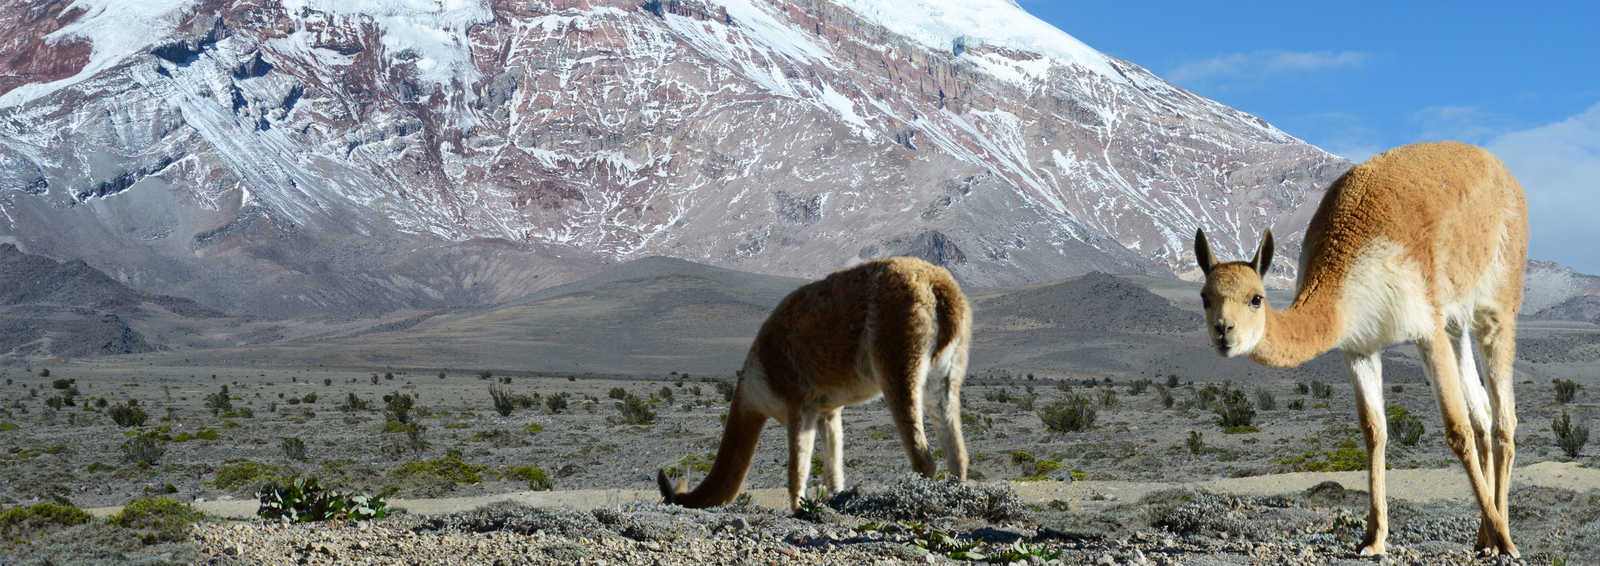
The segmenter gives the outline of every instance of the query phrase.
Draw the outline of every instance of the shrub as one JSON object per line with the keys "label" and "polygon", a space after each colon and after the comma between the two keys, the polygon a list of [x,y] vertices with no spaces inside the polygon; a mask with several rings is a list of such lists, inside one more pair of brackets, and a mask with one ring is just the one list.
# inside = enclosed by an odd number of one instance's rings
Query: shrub
{"label": "shrub", "polygon": [[1147,379],[1138,379],[1140,380],[1135,380],[1130,383],[1129,391],[1129,395],[1134,396],[1142,395],[1145,390],[1153,383]]}
{"label": "shrub", "polygon": [[1569,380],[1557,379],[1553,381],[1555,393],[1555,397],[1558,403],[1564,404],[1569,403],[1574,400],[1579,386],[1576,382]]}
{"label": "shrub", "polygon": [[46,531],[65,528],[90,522],[92,515],[74,506],[48,502],[25,507],[18,507],[7,509],[0,513],[0,537],[9,540],[25,540],[30,539]]}
{"label": "shrub", "polygon": [[1100,406],[1106,408],[1114,408],[1117,404],[1117,397],[1114,389],[1107,388],[1100,390]]}
{"label": "shrub", "polygon": [[1294,399],[1287,403],[1287,408],[1293,410],[1304,410],[1305,406],[1304,400],[1300,399]]}
{"label": "shrub", "polygon": [[282,482],[291,475],[288,467],[271,465],[253,461],[243,461],[231,464],[225,464],[217,469],[211,485],[221,490],[232,491],[242,487],[257,486],[267,483]]}
{"label": "shrub", "polygon": [[122,427],[128,427],[141,426],[146,422],[148,415],[143,409],[138,406],[136,400],[129,399],[125,405],[112,405],[107,411],[115,424]]}
{"label": "shrub", "polygon": [[[53,389],[60,390],[66,390],[74,386],[75,382],[75,379],[65,378],[53,380],[51,384]],[[41,375],[47,377],[48,377],[48,369]]]}
{"label": "shrub", "polygon": [[388,474],[390,479],[396,483],[418,483],[430,481],[442,481],[454,484],[476,484],[482,481],[481,473],[485,470],[482,466],[469,465],[454,454],[437,459],[407,463],[395,469]]}
{"label": "shrub", "polygon": [[505,389],[494,384],[489,385],[489,393],[495,411],[503,417],[509,416],[516,407],[517,403],[514,395]]}
{"label": "shrub", "polygon": [[1221,395],[1213,406],[1213,412],[1219,416],[1218,424],[1226,429],[1240,427],[1247,427],[1251,425],[1255,415],[1255,411],[1248,397],[1242,390],[1228,390]]}
{"label": "shrub", "polygon": [[302,402],[309,404],[315,403],[319,397],[315,392],[306,394],[302,399]]}
{"label": "shrub", "polygon": [[365,411],[370,408],[370,403],[359,397],[353,392],[349,392],[344,402],[336,406],[339,410],[348,412]]}
{"label": "shrub", "polygon": [[19,430],[21,427],[15,423],[9,422],[0,422],[0,432],[7,432],[12,431]]}
{"label": "shrub", "polygon": [[1302,395],[1306,395],[1310,393],[1309,387],[1306,383],[1300,382],[1295,384],[1296,389],[1296,393]]}
{"label": "shrub", "polygon": [[1186,441],[1186,445],[1190,452],[1197,455],[1202,453],[1205,447],[1202,432],[1195,430],[1191,430]]}
{"label": "shrub", "polygon": [[717,381],[713,383],[717,390],[723,397],[725,402],[731,402],[734,394],[736,390],[736,386],[734,382],[722,381]]}
{"label": "shrub", "polygon": [[1003,387],[989,389],[985,394],[985,399],[997,403],[1008,403],[1014,400],[1010,392],[1009,388]]}
{"label": "shrub", "polygon": [[614,404],[620,415],[614,421],[607,419],[615,424],[647,425],[654,422],[657,417],[656,413],[650,408],[647,402],[633,395],[628,395],[622,400]]}
{"label": "shrub", "polygon": [[1175,405],[1175,399],[1170,388],[1162,387],[1156,389],[1162,406],[1169,409]]}
{"label": "shrub", "polygon": [[1332,386],[1318,381],[1313,381],[1310,388],[1313,398],[1326,399],[1331,397],[1332,393]]}
{"label": "shrub", "polygon": [[387,504],[382,495],[347,494],[334,490],[322,488],[316,479],[297,476],[286,483],[270,482],[257,493],[260,504],[256,515],[268,519],[279,519],[285,522],[306,522],[336,519],[361,520],[385,517],[388,511]]}
{"label": "shrub", "polygon": [[501,474],[502,479],[528,482],[530,491],[549,491],[553,489],[553,483],[544,470],[540,468],[531,466],[507,467]]}
{"label": "shrub", "polygon": [[1273,410],[1276,408],[1275,395],[1265,388],[1259,388],[1255,390],[1256,406],[1263,411]]}
{"label": "shrub", "polygon": [[1566,453],[1569,458],[1576,458],[1588,440],[1589,430],[1586,426],[1572,424],[1569,414],[1564,410],[1561,417],[1552,421],[1552,430],[1555,435],[1557,444]]}
{"label": "shrub", "polygon": [[558,414],[566,410],[568,406],[566,395],[562,394],[553,394],[546,398],[546,405],[552,414]]}
{"label": "shrub", "polygon": [[385,408],[384,412],[386,420],[402,423],[409,423],[411,411],[414,405],[414,398],[410,395],[397,392],[381,397],[385,404]]}
{"label": "shrub", "polygon": [[232,406],[230,396],[226,385],[222,385],[218,392],[210,394],[205,397],[205,407],[211,409],[213,415],[217,415],[220,411],[231,410]]}
{"label": "shrub", "polygon": [[614,387],[609,390],[608,394],[608,398],[620,400],[625,399],[628,395],[624,388],[620,387]]}
{"label": "shrub", "polygon": [[281,447],[286,458],[296,461],[302,461],[306,459],[306,446],[303,440],[297,437],[283,437],[281,440]]}
{"label": "shrub", "polygon": [[1177,375],[1173,374],[1168,374],[1165,384],[1168,389],[1172,389],[1178,387],[1179,383],[1179,379]]}
{"label": "shrub", "polygon": [[1046,405],[1037,413],[1049,431],[1060,433],[1082,431],[1092,427],[1096,416],[1096,410],[1090,400],[1083,396],[1073,395],[1060,401]]}
{"label": "shrub", "polygon": [[161,542],[180,542],[188,539],[192,524],[202,519],[204,515],[187,504],[167,497],[157,497],[131,501],[118,513],[108,517],[108,522],[115,526],[137,531],[143,544],[155,544]]}
{"label": "shrub", "polygon": [[418,423],[403,423],[396,421],[386,421],[384,428],[384,433],[397,433],[404,434],[403,438],[385,444],[381,450],[388,454],[397,456],[406,452],[419,453],[427,449],[429,445],[425,438],[427,427]]}
{"label": "shrub", "polygon": [[48,368],[42,368],[38,375],[41,377],[48,377],[52,374]]}
{"label": "shrub", "polygon": [[672,389],[664,385],[657,393],[658,398],[671,403],[674,399],[674,395]]}
{"label": "shrub", "polygon": [[1301,471],[1324,472],[1349,471],[1359,471],[1367,468],[1368,458],[1367,451],[1359,447],[1354,440],[1347,440],[1340,443],[1332,452],[1320,453],[1315,451],[1276,460],[1275,463],[1284,467],[1285,471],[1296,472]]}
{"label": "shrub", "polygon": [[1413,415],[1404,407],[1396,405],[1387,408],[1387,426],[1390,435],[1404,446],[1415,446],[1426,430],[1420,418]]}
{"label": "shrub", "polygon": [[146,432],[129,439],[120,446],[126,460],[144,466],[152,465],[158,462],[166,451],[165,440],[157,433]]}

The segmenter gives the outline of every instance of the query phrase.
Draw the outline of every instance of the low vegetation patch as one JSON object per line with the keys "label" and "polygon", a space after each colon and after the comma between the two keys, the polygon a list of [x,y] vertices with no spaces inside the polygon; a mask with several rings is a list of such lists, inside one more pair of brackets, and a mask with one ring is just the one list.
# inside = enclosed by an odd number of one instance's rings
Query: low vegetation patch
{"label": "low vegetation patch", "polygon": [[528,482],[530,491],[549,491],[553,489],[553,483],[546,472],[540,468],[532,466],[508,467],[501,471],[500,476],[503,480],[508,480]]}
{"label": "low vegetation patch", "polygon": [[0,537],[7,541],[26,541],[44,533],[90,522],[92,518],[87,512],[74,506],[48,502],[25,507],[18,507],[7,509],[0,513]]}
{"label": "low vegetation patch", "polygon": [[167,497],[157,497],[131,501],[118,513],[109,517],[108,522],[115,526],[135,531],[144,544],[155,544],[161,542],[174,542],[186,540],[193,524],[204,518],[204,514],[186,504]]}
{"label": "low vegetation patch", "polygon": [[211,485],[221,490],[234,491],[243,488],[254,488],[267,483],[282,482],[293,474],[286,466],[271,465],[253,461],[240,461],[235,463],[225,464],[216,471]]}
{"label": "low vegetation patch", "polygon": [[1589,428],[1581,424],[1573,425],[1570,416],[1564,409],[1561,417],[1552,421],[1552,430],[1555,436],[1557,444],[1569,458],[1577,458],[1589,436]]}
{"label": "low vegetation patch", "polygon": [[391,471],[388,476],[393,483],[417,485],[430,484],[474,484],[482,482],[482,474],[486,468],[467,463],[455,455],[449,455],[444,457],[425,461],[419,461],[407,463]]}
{"label": "low vegetation patch", "polygon": [[1402,406],[1395,405],[1387,408],[1387,427],[1390,437],[1405,446],[1415,446],[1425,432],[1425,428],[1420,418],[1415,416]]}
{"label": "low vegetation patch", "polygon": [[388,506],[383,495],[348,494],[332,489],[325,489],[313,478],[297,476],[285,483],[273,482],[263,487],[257,494],[260,504],[256,515],[266,519],[277,519],[286,522],[308,522],[338,519],[357,520],[381,518],[388,514]]}
{"label": "low vegetation patch", "polygon": [[1065,399],[1045,406],[1037,412],[1048,430],[1060,433],[1081,431],[1092,428],[1096,415],[1096,410],[1092,401],[1088,397],[1073,395]]}
{"label": "low vegetation patch", "polygon": [[[1312,451],[1280,459],[1273,462],[1287,472],[1309,471],[1314,472],[1359,471],[1366,469],[1368,461],[1368,452],[1359,447],[1355,440],[1347,440],[1340,443],[1335,449],[1326,452]],[[1393,467],[1386,464],[1386,469]]]}
{"label": "low vegetation patch", "polygon": [[996,523],[1028,520],[1029,514],[1015,491],[1006,485],[989,485],[929,479],[916,475],[906,475],[899,478],[884,491],[864,492],[859,488],[851,488],[836,495],[828,501],[828,506],[847,514],[882,520],[901,521],[926,521],[937,518],[980,519]]}

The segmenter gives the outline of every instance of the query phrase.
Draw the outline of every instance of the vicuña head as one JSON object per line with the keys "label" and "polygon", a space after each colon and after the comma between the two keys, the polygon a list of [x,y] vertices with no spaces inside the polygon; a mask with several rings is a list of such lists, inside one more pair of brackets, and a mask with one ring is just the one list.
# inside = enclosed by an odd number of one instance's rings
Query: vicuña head
{"label": "vicu\u00f1a head", "polygon": [[[1439,402],[1447,441],[1465,469],[1481,511],[1478,549],[1516,555],[1507,524],[1509,473],[1514,457],[1515,405],[1512,391],[1516,317],[1520,305],[1528,236],[1527,208],[1520,186],[1500,161],[1480,148],[1449,142],[1406,146],[1390,150],[1352,168],[1330,186],[1306,230],[1295,299],[1287,308],[1275,311],[1267,301],[1263,283],[1273,256],[1272,235],[1267,231],[1252,261],[1218,263],[1202,230],[1196,233],[1194,254],[1206,278],[1202,292],[1209,336],[1221,356],[1243,356],[1273,367],[1297,366],[1330,349],[1339,348],[1355,383],[1358,412],[1368,451],[1371,504],[1362,554],[1384,553],[1388,526],[1384,487],[1386,426],[1381,377],[1381,348],[1407,340],[1417,344]],[[1486,356],[1486,370],[1481,379],[1474,358],[1475,348]]]}
{"label": "vicu\u00f1a head", "polygon": [[683,477],[674,484],[662,470],[657,482],[665,502],[696,508],[728,504],[738,495],[752,460],[761,430],[769,416],[784,424],[788,434],[788,504],[797,509],[809,475],[813,442],[819,427],[823,434],[825,488],[836,494],[843,485],[842,408],[884,396],[914,470],[930,478],[935,471],[922,423],[924,389],[937,402],[934,416],[951,478],[965,480],[967,458],[960,427],[959,392],[967,363],[972,318],[967,300],[947,270],[913,258],[892,258],[862,263],[801,287],[782,300],[763,325],[751,347],[734,392],[722,440],[709,474],[691,491]]}
{"label": "vicu\u00f1a head", "polygon": [[1263,280],[1269,271],[1273,254],[1273,239],[1270,229],[1266,232],[1255,256],[1248,262],[1217,263],[1202,229],[1196,231],[1195,253],[1202,272],[1206,275],[1206,283],[1201,293],[1209,334],[1220,355],[1231,357],[1251,353],[1261,341],[1265,333],[1268,304]]}

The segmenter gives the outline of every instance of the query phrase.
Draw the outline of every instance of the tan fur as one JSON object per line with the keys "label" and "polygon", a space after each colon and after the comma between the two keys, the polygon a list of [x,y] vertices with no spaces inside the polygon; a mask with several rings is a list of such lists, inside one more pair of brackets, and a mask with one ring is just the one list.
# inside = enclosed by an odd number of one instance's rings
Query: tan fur
{"label": "tan fur", "polygon": [[[1406,340],[1417,342],[1441,408],[1448,443],[1466,470],[1482,511],[1478,548],[1515,555],[1507,523],[1507,496],[1516,421],[1512,391],[1515,323],[1520,301],[1528,235],[1526,202],[1519,184],[1499,160],[1480,148],[1453,142],[1408,145],[1384,153],[1356,166],[1331,185],[1306,231],[1297,296],[1287,310],[1275,311],[1263,300],[1258,308],[1248,302],[1263,294],[1261,262],[1216,263],[1202,232],[1196,235],[1196,256],[1208,278],[1203,289],[1209,333],[1223,356],[1246,354],[1259,363],[1276,367],[1297,366],[1332,348],[1341,348],[1357,389],[1358,413],[1368,449],[1372,504],[1363,553],[1384,553],[1388,528],[1383,479],[1386,432],[1381,383],[1381,348]],[[1471,351],[1473,337],[1488,362],[1481,386]],[[1270,231],[1256,257],[1271,255]]]}
{"label": "tan fur", "polygon": [[966,368],[971,325],[970,308],[957,283],[946,270],[915,258],[888,258],[851,267],[795,290],[778,305],[759,331],[740,376],[721,445],[710,473],[695,490],[685,492],[683,482],[674,487],[661,472],[657,478],[665,501],[689,507],[706,507],[730,503],[740,490],[766,417],[774,418],[786,425],[789,441],[788,498],[791,508],[798,507],[808,477],[813,440],[819,424],[824,431],[826,487],[831,491],[842,489],[842,442],[838,410],[883,395],[900,432],[904,446],[916,472],[932,478],[935,469],[922,425],[923,386],[930,385],[940,408],[934,415],[941,426],[940,437],[952,478],[965,480],[967,459],[959,421],[959,389]]}

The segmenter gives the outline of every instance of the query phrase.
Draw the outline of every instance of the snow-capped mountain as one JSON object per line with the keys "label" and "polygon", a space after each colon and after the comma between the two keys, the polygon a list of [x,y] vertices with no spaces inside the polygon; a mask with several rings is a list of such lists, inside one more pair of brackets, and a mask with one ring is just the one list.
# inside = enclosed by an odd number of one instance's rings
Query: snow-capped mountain
{"label": "snow-capped mountain", "polygon": [[1088,272],[1186,273],[1193,227],[1206,225],[1215,245],[1245,257],[1260,228],[1279,222],[1279,271],[1292,276],[1295,242],[1323,187],[1349,164],[1244,113],[1175,87],[1136,65],[1103,55],[1005,0],[535,0],[75,0],[0,7],[0,90],[0,238],[35,254],[82,259],[137,288],[184,296],[233,312],[361,314],[378,310],[497,302],[573,278],[602,264],[647,255],[667,255],[749,271],[809,277],[867,258],[910,253],[944,264],[972,285],[1019,284]]}

